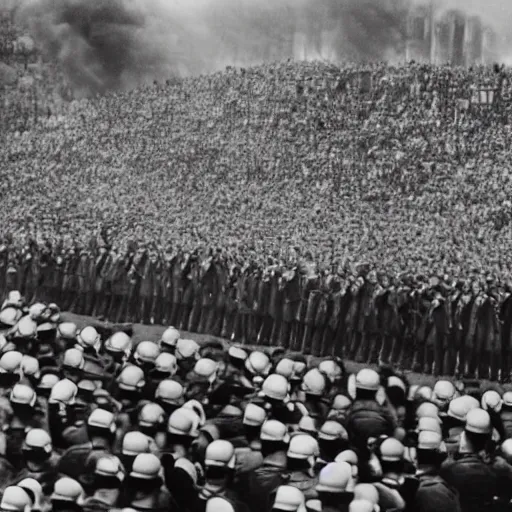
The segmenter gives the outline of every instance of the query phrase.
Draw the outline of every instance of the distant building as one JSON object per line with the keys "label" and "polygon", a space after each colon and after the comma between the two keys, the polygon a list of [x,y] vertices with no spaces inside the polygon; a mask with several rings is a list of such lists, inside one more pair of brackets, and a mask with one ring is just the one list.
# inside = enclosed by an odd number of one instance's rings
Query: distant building
{"label": "distant building", "polygon": [[407,25],[406,60],[411,60],[441,64],[450,64],[456,66],[467,66],[492,63],[496,57],[496,35],[490,27],[484,25],[480,17],[467,15],[461,10],[452,9],[447,11],[442,9],[442,4],[432,0],[425,0],[424,4],[413,8],[409,11]]}

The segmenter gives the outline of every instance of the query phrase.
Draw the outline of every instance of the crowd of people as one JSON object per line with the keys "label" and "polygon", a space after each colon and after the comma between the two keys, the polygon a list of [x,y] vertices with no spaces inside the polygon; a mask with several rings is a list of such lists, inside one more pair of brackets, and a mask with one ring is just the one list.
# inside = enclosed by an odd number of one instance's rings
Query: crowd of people
{"label": "crowd of people", "polygon": [[18,251],[8,242],[0,247],[0,291],[4,294],[17,289],[31,302],[37,300],[56,302],[67,311],[100,318],[115,323],[137,323],[174,326],[185,331],[212,335],[242,344],[279,347],[317,356],[338,356],[365,363],[392,363],[403,369],[438,375],[473,377],[509,382],[512,370],[512,305],[510,285],[501,283],[496,276],[475,274],[471,279],[454,281],[449,275],[432,276],[405,274],[394,277],[375,271],[370,265],[318,267],[310,255],[298,256],[293,264],[274,256],[263,269],[256,259],[245,261],[221,250],[206,252],[178,250],[170,247],[161,254],[155,247],[130,243],[125,253],[108,246],[108,233],[104,232],[84,246],[38,245],[33,241]]}
{"label": "crowd of people", "polygon": [[507,193],[512,175],[508,169],[510,76],[505,68],[481,67],[469,70],[413,64],[397,67],[382,65],[337,67],[321,63],[288,62],[225,72],[74,101],[53,110],[28,89],[22,93],[29,103],[12,101],[8,104],[27,113],[4,117],[18,122],[3,125],[0,156],[5,194],[0,205],[5,238],[0,279],[4,291],[18,288],[31,299],[59,301],[66,309],[115,321],[171,324],[188,331],[212,334],[242,343],[280,346],[318,355],[341,355],[363,362],[393,362],[402,368],[443,375],[462,375],[508,381],[512,367],[510,306],[511,226],[512,205]]}
{"label": "crowd of people", "polygon": [[0,510],[12,512],[150,512],[509,512],[512,501],[512,392],[500,386],[484,386],[477,380],[437,380],[432,387],[408,382],[407,376],[384,363],[376,370],[366,367],[349,375],[341,358],[309,359],[301,353],[282,349],[250,349],[239,344],[225,344],[212,339],[199,343],[183,337],[175,327],[165,329],[158,339],[135,342],[125,331],[103,326],[101,334],[92,324],[79,329],[76,324],[61,319],[60,308],[54,303],[26,302],[19,291],[13,289],[1,306],[0,363]]}

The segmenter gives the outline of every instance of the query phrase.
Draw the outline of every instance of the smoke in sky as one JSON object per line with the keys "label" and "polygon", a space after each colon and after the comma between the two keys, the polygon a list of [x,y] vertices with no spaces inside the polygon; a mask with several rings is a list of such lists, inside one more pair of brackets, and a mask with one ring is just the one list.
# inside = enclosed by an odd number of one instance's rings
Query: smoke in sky
{"label": "smoke in sky", "polygon": [[[243,66],[282,59],[371,60],[393,60],[401,51],[404,42],[405,14],[411,0],[16,0],[0,0],[0,4],[10,2],[15,5],[18,20],[26,25],[40,47],[50,56],[58,60],[71,83],[82,92],[103,92],[107,90],[129,88],[149,80],[206,73],[222,69],[228,65]],[[443,0],[442,4],[473,11],[486,17],[488,21],[498,25],[498,21],[510,19],[512,3],[504,0]]]}

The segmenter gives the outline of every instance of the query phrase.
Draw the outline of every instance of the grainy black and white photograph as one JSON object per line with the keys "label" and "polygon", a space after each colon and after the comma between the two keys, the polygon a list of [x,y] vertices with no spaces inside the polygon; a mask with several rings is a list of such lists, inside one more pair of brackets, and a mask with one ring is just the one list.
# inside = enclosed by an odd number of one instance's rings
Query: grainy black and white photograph
{"label": "grainy black and white photograph", "polygon": [[0,512],[512,512],[512,0],[0,0]]}

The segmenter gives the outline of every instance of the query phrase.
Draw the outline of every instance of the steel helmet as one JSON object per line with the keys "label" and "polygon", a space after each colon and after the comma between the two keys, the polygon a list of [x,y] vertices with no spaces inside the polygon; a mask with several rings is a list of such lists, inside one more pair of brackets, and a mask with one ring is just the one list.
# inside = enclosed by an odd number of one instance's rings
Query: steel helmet
{"label": "steel helmet", "polygon": [[510,465],[511,461],[512,463],[512,438],[507,438],[501,445],[501,446],[500,450],[502,455]]}
{"label": "steel helmet", "polygon": [[257,427],[261,426],[264,422],[266,418],[266,411],[261,407],[250,402],[246,407],[244,411],[243,421],[243,425]]}
{"label": "steel helmet", "polygon": [[195,374],[201,378],[212,382],[215,378],[218,366],[215,360],[207,358],[200,358],[196,363],[193,370]]}
{"label": "steel helmet", "polygon": [[288,382],[285,377],[276,374],[272,374],[267,377],[263,383],[262,387],[262,391],[264,395],[268,398],[280,401],[286,401],[290,387]]}
{"label": "steel helmet", "polygon": [[59,338],[66,340],[76,340],[78,333],[78,329],[76,324],[72,322],[63,322],[57,326],[57,331]]}
{"label": "steel helmet", "polygon": [[423,431],[427,431],[439,433],[442,433],[442,430],[440,422],[438,418],[428,417],[422,417],[418,419],[417,431],[419,432]]}
{"label": "steel helmet", "polygon": [[150,428],[159,426],[165,424],[165,412],[162,407],[157,404],[153,403],[148,403],[143,406],[140,411],[138,415],[138,422],[139,427],[145,427]]}
{"label": "steel helmet", "polygon": [[260,437],[261,441],[281,442],[288,444],[290,440],[290,437],[286,425],[279,421],[271,419],[264,422],[261,429],[260,433]]}
{"label": "steel helmet", "polygon": [[228,356],[233,359],[239,360],[240,361],[244,361],[247,359],[248,355],[246,351],[240,347],[232,345],[229,349],[228,352]]}
{"label": "steel helmet", "polygon": [[164,352],[159,354],[155,361],[155,369],[160,372],[168,374],[171,377],[176,374],[178,369],[177,362],[175,355],[168,353]]}
{"label": "steel helmet", "polygon": [[174,468],[183,470],[190,476],[193,481],[195,485],[197,485],[198,479],[198,474],[196,466],[188,459],[184,457],[179,457],[174,464]]}
{"label": "steel helmet", "polygon": [[137,431],[131,431],[133,432],[128,432],[124,435],[122,443],[121,454],[129,456],[135,456],[141,453],[150,453],[151,449],[149,437],[142,433]]}
{"label": "steel helmet", "polygon": [[180,338],[180,332],[175,328],[171,326],[166,329],[163,333],[160,341],[160,345],[171,347],[177,347],[177,343]]}
{"label": "steel helmet", "polygon": [[169,404],[179,406],[183,405],[185,391],[182,385],[178,381],[167,379],[160,382],[157,387],[155,394],[155,398]]}
{"label": "steel helmet", "polygon": [[421,399],[429,401],[432,400],[433,396],[433,389],[428,386],[421,386],[416,390],[414,398],[417,399]]}
{"label": "steel helmet", "polygon": [[137,363],[142,364],[142,363],[154,365],[157,358],[160,353],[160,349],[158,345],[151,341],[142,341],[136,346],[134,353],[134,358]]}
{"label": "steel helmet", "polygon": [[373,391],[378,391],[380,384],[380,378],[379,374],[375,371],[371,369],[365,368],[358,372],[355,379],[355,383],[356,389],[359,389]]}
{"label": "steel helmet", "polygon": [[309,459],[309,458],[318,456],[319,452],[319,447],[317,441],[311,436],[307,434],[299,434],[293,437],[292,436],[287,452],[287,456],[292,459],[305,460]]}
{"label": "steel helmet", "polygon": [[503,394],[503,405],[507,406],[508,407],[512,407],[512,391],[508,391]]}
{"label": "steel helmet", "polygon": [[318,370],[323,374],[332,382],[334,382],[339,379],[342,375],[342,370],[338,363],[332,359],[328,359],[320,362],[318,366]]}
{"label": "steel helmet", "polygon": [[235,451],[233,445],[228,441],[219,439],[214,441],[207,446],[205,456],[205,467],[220,467],[234,469],[236,461]]}
{"label": "steel helmet", "polygon": [[338,440],[339,439],[348,440],[348,434],[345,428],[337,421],[327,420],[321,427],[318,433],[318,438],[323,440],[330,441]]}
{"label": "steel helmet", "polygon": [[29,492],[33,494],[34,499],[32,503],[32,508],[39,510],[41,509],[41,502],[44,497],[43,489],[41,485],[38,481],[33,478],[26,478],[22,480],[16,485],[24,490]]}
{"label": "steel helmet", "polygon": [[274,373],[282,376],[287,379],[291,379],[294,369],[294,361],[285,357],[278,362],[275,368]]}
{"label": "steel helmet", "polygon": [[7,307],[0,311],[0,324],[9,327],[14,327],[22,316],[22,312],[18,309],[13,307]]}
{"label": "steel helmet", "polygon": [[476,408],[471,410],[467,413],[466,420],[465,431],[480,434],[491,434],[492,430],[492,425],[490,417],[488,412],[480,408]]}
{"label": "steel helmet", "polygon": [[47,373],[42,376],[40,381],[37,386],[38,390],[50,390],[60,381],[59,377],[55,374],[51,373]]}
{"label": "steel helmet", "polygon": [[258,351],[252,351],[249,355],[245,361],[245,368],[254,376],[259,376],[263,377],[267,376],[271,368],[271,361],[269,357],[264,352]]}
{"label": "steel helmet", "polygon": [[29,307],[28,314],[32,320],[36,321],[37,320],[41,317],[47,308],[46,304],[40,303],[35,303]]}
{"label": "steel helmet", "polygon": [[50,436],[45,430],[37,428],[33,428],[28,431],[25,436],[23,443],[23,449],[28,450],[41,449],[48,453],[52,452],[52,441]]}
{"label": "steel helmet", "polygon": [[489,390],[484,393],[482,397],[481,402],[482,409],[487,410],[491,409],[496,412],[500,412],[503,404],[503,400],[498,392],[493,390]]}
{"label": "steel helmet", "polygon": [[77,336],[77,340],[80,347],[87,348],[93,348],[97,353],[101,347],[101,339],[99,334],[95,328],[91,326],[88,326],[83,329],[80,332]]}
{"label": "steel helmet", "polygon": [[198,416],[189,409],[180,408],[173,412],[170,416],[168,421],[167,430],[170,434],[191,437],[197,437],[199,433],[199,425],[200,421]]}
{"label": "steel helmet", "polygon": [[[193,399],[186,402],[182,407],[185,413],[189,414],[192,413],[197,416],[200,426],[204,425],[206,421],[206,415],[204,409],[202,405],[198,400]],[[238,417],[242,416],[241,410],[237,409],[240,413]],[[222,413],[226,411],[226,406],[221,412]],[[227,407],[230,407],[229,404]]]}
{"label": "steel helmet", "polygon": [[352,401],[350,398],[344,395],[340,394],[339,394],[334,397],[334,399],[331,408],[333,409],[331,410],[342,411],[346,411],[351,407]]}
{"label": "steel helmet", "polygon": [[370,501],[357,499],[359,500],[354,500],[350,502],[348,512],[375,512],[375,505]]}
{"label": "steel helmet", "polygon": [[32,338],[36,337],[37,333],[37,323],[28,315],[21,318],[16,325],[13,333],[15,337],[28,338]]}
{"label": "steel helmet", "polygon": [[37,396],[34,390],[29,386],[22,384],[15,384],[11,391],[9,399],[12,404],[27,405],[33,408],[36,402]]}
{"label": "steel helmet", "polygon": [[[225,418],[231,418],[242,419],[243,422],[243,417],[244,413],[243,413],[242,409],[234,405],[227,404],[219,411],[219,416]],[[187,407],[188,402],[182,407]],[[204,421],[206,421],[206,417],[204,417]]]}
{"label": "steel helmet", "polygon": [[320,471],[318,483],[316,487],[317,492],[337,493],[341,493],[345,492],[352,478],[352,467],[346,462],[334,462],[328,464]]}
{"label": "steel helmet", "polygon": [[85,366],[85,360],[84,356],[83,351],[76,348],[71,348],[65,351],[62,364],[63,368],[75,370],[83,370]]}
{"label": "steel helmet", "polygon": [[109,455],[100,457],[96,462],[94,473],[99,476],[112,477],[117,478],[121,483],[124,479],[124,471],[121,463],[118,457]]}
{"label": "steel helmet", "polygon": [[59,402],[67,404],[71,404],[75,402],[76,397],[78,390],[77,386],[69,379],[62,379],[53,386],[49,399],[49,403],[57,403]]}
{"label": "steel helmet", "polygon": [[354,491],[354,500],[363,500],[371,502],[374,506],[378,505],[380,500],[379,493],[375,486],[370,483],[360,483],[355,486]]}
{"label": "steel helmet", "polygon": [[344,450],[336,456],[334,462],[344,462],[348,463],[351,467],[352,475],[353,478],[357,478],[358,474],[358,468],[359,460],[357,454],[352,450]]}
{"label": "steel helmet", "polygon": [[188,339],[181,339],[181,338],[177,341],[175,354],[177,359],[178,360],[194,358],[199,358],[199,352],[200,348],[198,344],[194,340]]}
{"label": "steel helmet", "polygon": [[315,418],[308,415],[303,415],[299,421],[298,426],[298,432],[308,434],[316,438],[317,436],[317,426]]}
{"label": "steel helmet", "polygon": [[18,372],[21,368],[21,363],[23,359],[23,354],[17,351],[10,351],[5,353],[4,353],[0,359],[0,373],[14,373]]}
{"label": "steel helmet", "polygon": [[479,407],[479,402],[472,397],[465,395],[464,396],[458,397],[451,400],[448,409],[447,416],[451,417],[465,423],[468,412],[473,409]]}
{"label": "steel helmet", "polygon": [[444,403],[449,401],[454,398],[456,393],[456,389],[452,382],[445,380],[438,380],[434,386],[433,391],[433,399],[436,401],[440,401]]}
{"label": "steel helmet", "polygon": [[439,409],[434,403],[430,402],[422,402],[418,407],[416,411],[416,417],[419,418],[426,417],[439,418]]}
{"label": "steel helmet", "polygon": [[205,512],[235,512],[233,505],[227,500],[221,497],[211,497],[207,502],[205,508]]}
{"label": "steel helmet", "polygon": [[418,437],[417,448],[423,450],[430,450],[435,451],[441,449],[442,439],[442,434],[430,431],[419,431]]}
{"label": "steel helmet", "polygon": [[34,357],[28,355],[24,355],[21,362],[21,370],[25,376],[32,376],[39,379],[40,373],[39,361]]}
{"label": "steel helmet", "polygon": [[303,492],[296,487],[288,485],[282,485],[277,488],[273,506],[273,509],[281,510],[289,512],[296,512],[303,508],[305,503],[305,498]]}
{"label": "steel helmet", "polygon": [[131,477],[136,478],[143,480],[151,480],[156,478],[160,475],[161,469],[161,465],[160,461],[156,455],[149,453],[141,453],[136,456],[130,474]]}
{"label": "steel helmet", "polygon": [[304,376],[302,381],[301,388],[306,394],[317,396],[321,396],[324,394],[326,387],[326,378],[317,368],[313,368],[307,372]]}
{"label": "steel helmet", "polygon": [[403,460],[405,449],[402,443],[395,438],[389,437],[383,441],[380,447],[380,460],[388,462],[395,462]]}
{"label": "steel helmet", "polygon": [[2,307],[3,310],[6,306],[15,306],[20,307],[23,303],[23,299],[21,293],[17,290],[13,290],[8,293],[8,294],[7,298],[4,303]]}
{"label": "steel helmet", "polygon": [[98,408],[92,411],[87,420],[87,424],[88,426],[111,431],[112,432],[116,432],[116,427],[115,418],[113,413],[104,409]]}
{"label": "steel helmet", "polygon": [[305,512],[322,512],[322,504],[320,500],[318,499],[310,499],[306,501],[305,508]]}
{"label": "steel helmet", "polygon": [[32,501],[28,493],[24,489],[19,486],[8,486],[4,491],[0,504],[0,509],[3,511],[24,512],[30,509],[32,505]]}
{"label": "steel helmet", "polygon": [[50,499],[53,501],[62,501],[73,502],[77,504],[83,503],[85,495],[85,493],[81,485],[75,480],[71,478],[67,477],[63,477],[56,481],[54,487],[54,491]]}
{"label": "steel helmet", "polygon": [[113,353],[123,353],[127,357],[130,355],[132,347],[132,340],[126,333],[122,331],[118,331],[111,336],[106,340],[104,345],[106,351]]}
{"label": "steel helmet", "polygon": [[406,385],[402,379],[394,375],[391,375],[387,380],[387,387],[390,388],[397,388],[401,389],[404,393],[407,391]]}
{"label": "steel helmet", "polygon": [[143,370],[139,367],[135,365],[126,365],[122,370],[117,379],[117,384],[120,389],[130,391],[138,391],[142,389],[145,385],[145,381],[144,374]]}

